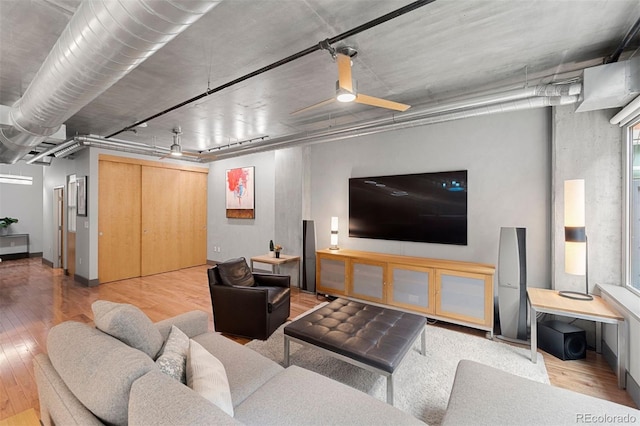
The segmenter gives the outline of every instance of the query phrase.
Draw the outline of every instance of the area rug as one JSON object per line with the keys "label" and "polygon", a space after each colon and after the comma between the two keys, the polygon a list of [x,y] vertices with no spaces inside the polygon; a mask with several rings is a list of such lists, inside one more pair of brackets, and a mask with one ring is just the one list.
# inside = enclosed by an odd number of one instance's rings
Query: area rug
{"label": "area rug", "polygon": [[[430,425],[439,425],[446,409],[458,362],[463,359],[468,359],[489,365],[514,374],[540,382],[550,383],[542,356],[538,356],[537,365],[530,362],[530,349],[511,346],[505,343],[429,325],[427,326],[426,357],[419,354],[420,342],[419,338],[395,373],[394,388],[394,406],[411,414]],[[386,402],[386,378],[378,374],[370,372],[324,354],[312,348],[291,342],[291,350],[290,363],[314,371],[360,390],[381,400]],[[265,341],[252,340],[246,346],[283,365],[284,355],[284,339],[283,330],[286,323]]]}

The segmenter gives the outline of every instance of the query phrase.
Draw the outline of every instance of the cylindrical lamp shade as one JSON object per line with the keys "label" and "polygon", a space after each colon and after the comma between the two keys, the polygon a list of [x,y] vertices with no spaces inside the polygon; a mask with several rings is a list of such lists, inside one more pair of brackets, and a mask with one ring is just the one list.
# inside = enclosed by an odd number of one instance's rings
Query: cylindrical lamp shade
{"label": "cylindrical lamp shade", "polygon": [[330,249],[334,250],[338,249],[338,217],[331,217],[331,224],[330,245]]}
{"label": "cylindrical lamp shade", "polygon": [[585,227],[585,183],[583,179],[578,179],[576,180],[569,180],[565,181],[564,194],[565,199],[564,208],[564,227]]}
{"label": "cylindrical lamp shade", "polygon": [[570,274],[579,275],[585,275],[586,271],[586,255],[585,218],[585,187],[583,179],[565,181],[564,194],[565,201],[564,206],[565,248],[565,272]]}

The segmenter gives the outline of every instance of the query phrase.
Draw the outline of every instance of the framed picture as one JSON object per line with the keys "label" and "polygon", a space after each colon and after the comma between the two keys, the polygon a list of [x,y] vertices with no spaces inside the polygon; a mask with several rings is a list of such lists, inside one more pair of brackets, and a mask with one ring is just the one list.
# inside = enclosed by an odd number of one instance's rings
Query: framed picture
{"label": "framed picture", "polygon": [[226,218],[255,219],[254,200],[254,167],[239,168],[226,170],[226,185],[225,189],[226,199]]}
{"label": "framed picture", "polygon": [[76,177],[77,189],[77,216],[82,216],[87,217],[87,176]]}

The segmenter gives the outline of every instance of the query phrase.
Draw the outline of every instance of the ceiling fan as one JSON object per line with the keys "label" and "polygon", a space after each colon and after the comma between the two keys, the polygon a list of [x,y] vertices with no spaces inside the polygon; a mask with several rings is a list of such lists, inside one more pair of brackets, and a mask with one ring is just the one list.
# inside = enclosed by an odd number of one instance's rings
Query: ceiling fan
{"label": "ceiling fan", "polygon": [[338,80],[336,83],[336,96],[304,108],[295,111],[291,113],[292,115],[301,113],[332,103],[336,101],[345,103],[352,102],[399,111],[405,111],[410,108],[410,105],[400,103],[367,95],[357,92],[357,81],[352,78],[352,59],[358,54],[355,48],[347,46],[342,46],[335,49],[325,40],[319,44],[323,49],[328,50],[336,62],[338,69]]}
{"label": "ceiling fan", "polygon": [[181,144],[181,138],[182,132],[180,126],[176,126],[172,131],[173,135],[173,143],[170,147],[170,152],[159,159],[163,159],[168,157],[179,158],[183,156],[188,156],[197,158],[201,159],[204,158],[211,159],[215,159],[216,156],[209,154],[205,154],[201,152],[191,152],[183,150]]}

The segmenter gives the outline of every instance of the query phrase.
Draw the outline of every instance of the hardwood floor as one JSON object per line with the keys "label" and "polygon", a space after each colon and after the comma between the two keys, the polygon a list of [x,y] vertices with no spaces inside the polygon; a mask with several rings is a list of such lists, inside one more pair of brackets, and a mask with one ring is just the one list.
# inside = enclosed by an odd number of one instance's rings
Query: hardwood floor
{"label": "hardwood floor", "polygon": [[[210,330],[214,328],[206,275],[207,265],[147,277],[130,279],[88,288],[75,282],[59,270],[42,265],[40,258],[6,261],[0,263],[0,421],[33,407],[39,414],[39,406],[32,364],[32,356],[46,351],[46,336],[51,327],[63,321],[72,320],[92,324],[91,303],[99,299],[130,303],[139,307],[155,322],[196,308],[209,313]],[[617,389],[615,376],[601,356],[590,351],[587,360],[564,362],[545,354],[544,358],[552,384],[631,406],[636,406],[626,392]],[[295,317],[323,301],[323,298],[294,289],[291,301],[291,317]],[[462,332],[476,334],[476,330],[443,324],[437,326],[453,327]],[[233,338],[241,343],[247,343],[247,339]]]}

